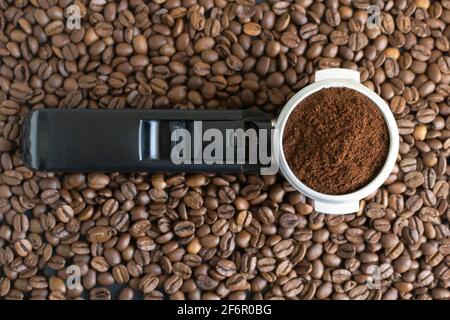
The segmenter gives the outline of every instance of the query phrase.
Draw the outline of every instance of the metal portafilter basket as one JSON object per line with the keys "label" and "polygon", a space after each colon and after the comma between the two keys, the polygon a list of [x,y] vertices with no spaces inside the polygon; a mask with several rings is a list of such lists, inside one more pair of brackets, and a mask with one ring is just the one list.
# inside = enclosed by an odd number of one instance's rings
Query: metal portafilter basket
{"label": "metal portafilter basket", "polygon": [[[359,208],[359,201],[371,194],[388,178],[395,164],[399,147],[398,129],[394,117],[385,101],[377,94],[361,84],[359,72],[346,69],[327,69],[316,72],[315,82],[295,94],[286,104],[272,128],[271,120],[265,113],[256,110],[107,110],[55,109],[42,109],[31,111],[23,123],[22,138],[22,152],[25,165],[30,168],[42,171],[73,172],[79,171],[142,172],[166,172],[275,173],[272,168],[278,168],[291,185],[301,193],[313,200],[315,211],[331,214],[340,214],[357,212]],[[322,89],[331,87],[343,87],[355,90],[372,100],[382,113],[388,128],[390,141],[388,155],[383,167],[375,178],[362,188],[354,192],[342,195],[331,195],[318,192],[310,188],[297,178],[288,165],[283,152],[283,132],[287,121],[292,111],[303,99]],[[260,151],[265,148],[271,161],[267,162]],[[247,132],[260,132],[255,141]],[[226,152],[219,152],[221,146]],[[179,149],[183,152],[173,152]]]}

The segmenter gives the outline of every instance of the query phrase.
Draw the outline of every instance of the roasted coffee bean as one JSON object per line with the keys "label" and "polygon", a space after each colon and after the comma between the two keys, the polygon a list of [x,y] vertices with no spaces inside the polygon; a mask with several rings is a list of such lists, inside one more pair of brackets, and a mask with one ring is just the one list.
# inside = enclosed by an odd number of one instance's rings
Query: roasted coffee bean
{"label": "roasted coffee bean", "polygon": [[166,280],[164,283],[164,291],[169,294],[173,294],[179,290],[183,283],[183,279],[179,276],[177,275],[173,275],[166,279]]}
{"label": "roasted coffee bean", "polygon": [[133,300],[134,296],[134,292],[132,288],[126,287],[120,291],[118,299],[121,300]]}
{"label": "roasted coffee bean", "polygon": [[104,174],[90,174],[87,176],[87,180],[88,186],[94,189],[101,189],[105,187],[110,181],[110,179],[108,175]]}
{"label": "roasted coffee bean", "polygon": [[282,290],[284,294],[288,297],[294,297],[301,293],[304,287],[304,284],[302,279],[298,278],[294,278],[289,280],[283,285]]}
{"label": "roasted coffee bean", "polygon": [[177,222],[179,223],[175,224],[174,229],[173,228],[175,234],[180,237],[187,237],[192,235],[195,231],[195,224],[189,221],[184,221],[182,222]]}
{"label": "roasted coffee bean", "polygon": [[22,176],[19,172],[11,170],[7,170],[3,173],[2,177],[4,182],[9,185],[18,185],[20,184],[22,180]]}
{"label": "roasted coffee bean", "polygon": [[149,274],[145,276],[140,280],[139,285],[140,290],[144,293],[149,293],[155,290],[159,283],[159,281],[158,277],[153,274]]}
{"label": "roasted coffee bean", "polygon": [[203,200],[200,194],[194,191],[189,191],[187,195],[183,198],[184,203],[189,207],[193,209],[200,209],[200,208],[203,204]]}
{"label": "roasted coffee bean", "polygon": [[112,274],[116,282],[117,283],[121,284],[128,283],[130,279],[128,271],[126,266],[124,265],[116,265],[112,270]]}
{"label": "roasted coffee bean", "polygon": [[226,284],[225,284],[228,289],[228,290],[233,291],[245,290],[248,286],[248,283],[243,274],[237,273],[227,279]]}
{"label": "roasted coffee bean", "polygon": [[212,290],[216,288],[218,284],[218,281],[215,280],[207,275],[202,274],[198,276],[196,280],[196,283],[198,287],[204,290]]}
{"label": "roasted coffee bean", "polygon": [[96,226],[98,227],[94,227],[88,231],[87,236],[88,241],[92,243],[103,243],[108,241],[115,234],[114,229],[104,226]]}
{"label": "roasted coffee bean", "polygon": [[5,100],[0,103],[0,112],[1,114],[9,116],[10,115],[14,115],[18,113],[20,108],[19,104],[14,101],[9,100]]}
{"label": "roasted coffee bean", "polygon": [[24,257],[28,256],[31,253],[32,249],[32,245],[29,241],[25,239],[20,239],[22,240],[18,240],[14,245],[15,250],[19,256]]}
{"label": "roasted coffee bean", "polygon": [[58,190],[54,189],[46,189],[48,190],[44,190],[41,194],[41,199],[43,203],[47,204],[51,204],[56,202],[60,197]]}
{"label": "roasted coffee bean", "polygon": [[0,278],[0,297],[4,297],[8,295],[9,292],[11,287],[11,283],[9,278],[3,276],[1,277]]}
{"label": "roasted coffee bean", "polygon": [[269,257],[265,258],[258,259],[257,266],[261,273],[262,272],[270,272],[274,270],[276,261],[274,258],[270,258]]}
{"label": "roasted coffee bean", "polygon": [[109,84],[112,88],[117,89],[124,87],[126,84],[126,76],[122,73],[118,72],[114,72],[109,76],[108,81]]}
{"label": "roasted coffee bean", "polygon": [[106,288],[98,287],[99,288],[95,288],[90,291],[90,299],[93,300],[110,300],[111,298],[111,294],[110,290]]}
{"label": "roasted coffee bean", "polygon": [[91,260],[90,265],[95,271],[100,272],[106,272],[108,271],[110,267],[105,258],[101,256],[96,256],[98,257],[95,257]]}
{"label": "roasted coffee bean", "polygon": [[293,252],[294,248],[293,244],[291,240],[282,240],[273,247],[273,251],[276,257],[279,258],[284,258],[288,256]]}
{"label": "roasted coffee bean", "polygon": [[15,215],[12,222],[12,226],[14,230],[15,231],[19,233],[24,233],[28,231],[29,227],[29,220],[27,216],[19,213]]}
{"label": "roasted coffee bean", "polygon": [[261,32],[262,29],[260,25],[254,22],[248,22],[243,25],[243,31],[246,35],[253,36],[258,36]]}
{"label": "roasted coffee bean", "polygon": [[56,210],[56,215],[59,220],[64,223],[68,223],[74,216],[74,212],[72,208],[71,207],[67,205],[65,205],[58,207]]}
{"label": "roasted coffee bean", "polygon": [[216,271],[221,275],[227,277],[231,277],[236,271],[236,266],[234,262],[229,260],[221,260],[217,263],[216,267]]}
{"label": "roasted coffee bean", "polygon": [[216,248],[220,241],[220,238],[217,236],[210,234],[209,234],[205,236],[201,238],[200,237],[200,242],[202,246],[202,247],[209,248]]}

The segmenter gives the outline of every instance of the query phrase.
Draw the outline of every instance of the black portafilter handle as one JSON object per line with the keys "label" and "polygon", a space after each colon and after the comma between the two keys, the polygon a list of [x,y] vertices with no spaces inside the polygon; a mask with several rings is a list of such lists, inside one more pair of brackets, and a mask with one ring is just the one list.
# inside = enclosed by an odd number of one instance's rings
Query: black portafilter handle
{"label": "black portafilter handle", "polygon": [[[255,150],[249,146],[249,140],[245,145],[246,150],[238,150],[239,144],[234,144],[234,154],[223,152],[222,161],[208,162],[202,156],[203,152],[212,141],[202,141],[198,144],[198,137],[210,129],[221,132],[225,138],[230,130],[235,130],[264,129],[268,135],[268,152],[270,156],[270,133],[271,125],[270,118],[263,112],[255,110],[139,110],[132,109],[120,110],[56,109],[39,109],[31,112],[24,120],[22,134],[22,152],[25,165],[32,169],[40,171],[73,172],[87,171],[118,172],[216,172],[223,173],[258,172],[264,164],[259,161],[248,162],[250,152]],[[184,160],[191,159],[182,163],[174,163],[171,153],[176,146],[180,147],[181,139],[173,142],[174,132],[178,129],[188,132],[197,142],[191,140],[190,148],[181,152]],[[245,163],[236,161],[236,154],[243,151],[247,153]],[[220,143],[224,145],[231,143],[224,138]]]}

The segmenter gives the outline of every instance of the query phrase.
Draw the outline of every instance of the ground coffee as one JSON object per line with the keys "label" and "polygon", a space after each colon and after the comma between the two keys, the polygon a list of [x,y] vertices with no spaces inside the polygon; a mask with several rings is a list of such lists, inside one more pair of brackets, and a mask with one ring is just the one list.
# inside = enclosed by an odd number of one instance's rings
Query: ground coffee
{"label": "ground coffee", "polygon": [[387,156],[389,147],[389,139],[388,130],[382,114],[376,105],[368,98],[359,92],[345,88],[325,88],[307,97],[292,111],[285,128],[283,139],[284,154],[291,169],[300,180],[312,189],[323,193],[336,195],[349,193],[360,189],[373,179],[383,166]]}

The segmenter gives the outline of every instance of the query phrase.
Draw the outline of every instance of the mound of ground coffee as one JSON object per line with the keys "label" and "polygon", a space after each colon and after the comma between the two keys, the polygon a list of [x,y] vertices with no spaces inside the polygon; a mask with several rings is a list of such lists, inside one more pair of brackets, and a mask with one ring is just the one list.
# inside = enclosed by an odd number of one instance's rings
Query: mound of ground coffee
{"label": "mound of ground coffee", "polygon": [[286,159],[291,169],[298,178],[309,187],[320,192],[333,195],[346,194],[362,188],[376,176],[384,164],[388,153],[389,145],[389,134],[383,115],[375,104],[368,98],[357,91],[345,88],[325,88],[307,97],[292,111],[285,128],[283,138],[283,146]]}

